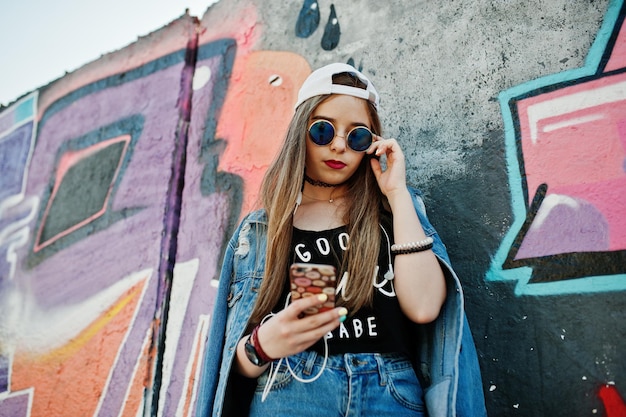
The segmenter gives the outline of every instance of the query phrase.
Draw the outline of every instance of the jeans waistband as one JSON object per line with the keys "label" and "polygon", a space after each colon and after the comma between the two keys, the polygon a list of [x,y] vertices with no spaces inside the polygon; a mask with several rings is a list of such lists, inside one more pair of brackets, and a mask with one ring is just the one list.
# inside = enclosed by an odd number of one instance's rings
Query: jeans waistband
{"label": "jeans waistband", "polygon": [[346,373],[350,375],[373,373],[379,373],[382,379],[387,372],[413,367],[410,361],[404,354],[394,353],[350,353],[330,355],[324,365],[324,355],[318,353],[314,351],[306,351],[288,358],[290,363],[294,367],[299,363],[302,367],[302,371],[304,375],[309,375],[316,374],[322,366],[328,369]]}

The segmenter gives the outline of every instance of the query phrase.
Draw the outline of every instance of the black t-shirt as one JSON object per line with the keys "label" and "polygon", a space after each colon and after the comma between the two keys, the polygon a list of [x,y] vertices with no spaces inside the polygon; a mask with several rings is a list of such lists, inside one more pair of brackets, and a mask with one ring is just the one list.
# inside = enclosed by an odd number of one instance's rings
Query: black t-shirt
{"label": "black t-shirt", "polygon": [[[377,353],[400,352],[412,358],[416,341],[415,325],[401,312],[391,273],[393,261],[389,246],[393,243],[393,232],[390,215],[385,215],[381,222],[381,247],[378,256],[378,271],[374,280],[374,270],[371,274],[374,288],[373,307],[364,307],[356,312],[349,311],[346,320],[330,334],[333,336],[328,338],[329,354],[356,353]],[[346,231],[346,226],[320,231],[309,231],[293,228],[291,253],[293,262],[306,263],[328,264],[336,266],[338,283],[337,298],[339,304],[343,294],[341,289],[349,278],[340,268],[349,237]],[[289,289],[288,277],[279,306],[284,306]],[[325,347],[321,340],[310,349],[323,353]]]}

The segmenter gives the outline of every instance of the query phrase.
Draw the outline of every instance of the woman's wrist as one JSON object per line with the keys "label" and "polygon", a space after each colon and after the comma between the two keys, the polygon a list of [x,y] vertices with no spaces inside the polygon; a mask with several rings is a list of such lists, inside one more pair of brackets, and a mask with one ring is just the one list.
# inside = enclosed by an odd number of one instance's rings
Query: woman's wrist
{"label": "woman's wrist", "polygon": [[254,365],[248,358],[246,352],[245,345],[251,335],[246,335],[241,338],[237,344],[236,351],[236,369],[238,373],[246,377],[251,378],[256,378],[264,372],[270,364],[259,366]]}
{"label": "woman's wrist", "polygon": [[401,205],[409,204],[412,209],[412,201],[411,196],[407,187],[397,189],[393,191],[386,194],[386,196],[392,210],[392,211]]}
{"label": "woman's wrist", "polygon": [[261,326],[259,323],[253,330],[251,334],[246,341],[245,348],[246,354],[251,363],[257,366],[262,366],[274,360],[266,354],[262,347],[258,337],[258,332]]}

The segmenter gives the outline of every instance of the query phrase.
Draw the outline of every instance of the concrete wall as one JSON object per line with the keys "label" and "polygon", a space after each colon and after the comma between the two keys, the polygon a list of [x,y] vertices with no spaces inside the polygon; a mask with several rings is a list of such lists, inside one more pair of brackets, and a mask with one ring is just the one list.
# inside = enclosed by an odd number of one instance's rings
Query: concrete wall
{"label": "concrete wall", "polygon": [[0,416],[137,416],[143,409],[156,416],[193,416],[200,366],[223,246],[238,218],[253,207],[259,182],[284,133],[299,84],[314,67],[333,61],[351,62],[371,77],[382,95],[381,113],[387,135],[398,139],[406,150],[409,180],[424,190],[430,217],[444,239],[466,290],[466,307],[479,353],[487,405],[491,416],[626,416],[626,297],[626,44],[625,7],[622,0],[516,0],[398,1],[355,0],[350,2],[221,0],[199,20],[185,15],[158,31],[16,100],[0,116]]}

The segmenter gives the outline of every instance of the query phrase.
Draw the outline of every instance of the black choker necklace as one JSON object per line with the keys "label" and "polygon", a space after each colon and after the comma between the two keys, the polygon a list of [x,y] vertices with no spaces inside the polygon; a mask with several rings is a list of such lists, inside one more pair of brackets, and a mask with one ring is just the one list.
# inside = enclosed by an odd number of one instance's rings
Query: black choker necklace
{"label": "black choker necklace", "polygon": [[329,188],[331,187],[335,187],[345,184],[343,183],[334,185],[322,181],[311,179],[305,172],[304,177],[305,181],[314,186],[325,187]]}

